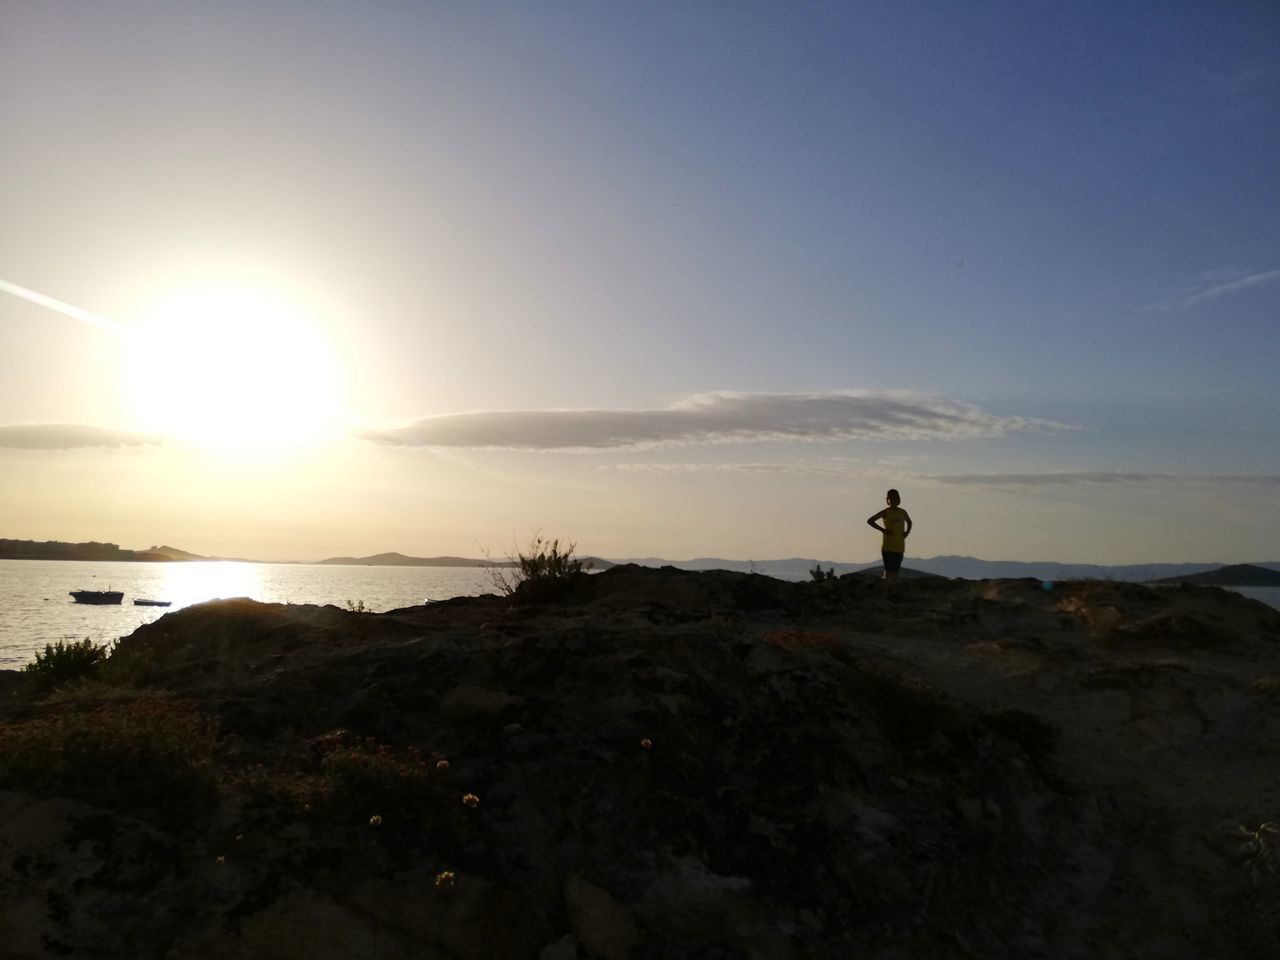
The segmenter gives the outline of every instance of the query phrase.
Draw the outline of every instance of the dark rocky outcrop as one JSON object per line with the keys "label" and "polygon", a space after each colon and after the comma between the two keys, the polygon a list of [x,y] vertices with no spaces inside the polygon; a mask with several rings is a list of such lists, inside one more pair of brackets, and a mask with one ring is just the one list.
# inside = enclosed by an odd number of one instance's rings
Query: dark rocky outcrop
{"label": "dark rocky outcrop", "polygon": [[[887,585],[863,576],[796,584],[757,575],[623,566],[565,582],[553,595],[463,598],[375,615],[322,607],[220,601],[171,613],[120,641],[105,682],[41,699],[14,679],[3,708],[8,730],[143,702],[182,706],[217,722],[212,801],[174,820],[147,803],[101,802],[91,788],[11,783],[0,795],[0,956],[15,957],[341,958],[691,960],[960,957],[1163,958],[1268,956],[1277,941],[1267,910],[1280,902],[1261,842],[1235,832],[1278,816],[1273,742],[1280,731],[1280,613],[1225,591],[1103,583],[920,580]],[[1249,864],[1235,859],[1241,842],[1253,842]]]}
{"label": "dark rocky outcrop", "polygon": [[1159,579],[1151,582],[1157,584],[1172,584],[1183,583],[1212,586],[1261,587],[1280,587],[1280,572],[1254,564],[1232,564],[1197,573]]}

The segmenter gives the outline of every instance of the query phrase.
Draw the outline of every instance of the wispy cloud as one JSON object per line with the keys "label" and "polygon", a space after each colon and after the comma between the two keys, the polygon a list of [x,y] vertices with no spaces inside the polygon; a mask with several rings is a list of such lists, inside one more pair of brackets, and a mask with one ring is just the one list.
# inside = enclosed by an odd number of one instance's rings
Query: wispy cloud
{"label": "wispy cloud", "polygon": [[1149,472],[1087,471],[1064,471],[1041,473],[1009,473],[934,475],[923,476],[918,479],[951,485],[1000,488],[1121,484],[1234,485],[1265,487],[1280,487],[1280,474],[1213,474]]}
{"label": "wispy cloud", "polygon": [[1280,280],[1280,269],[1275,269],[1251,273],[1231,269],[1211,271],[1203,275],[1197,283],[1172,296],[1148,305],[1143,309],[1166,313],[1180,313],[1191,309],[1203,303],[1241,292],[1248,289]]}
{"label": "wispy cloud", "polygon": [[799,460],[794,462],[740,462],[718,463],[674,462],[641,462],[603,465],[600,469],[637,473],[664,475],[687,473],[750,473],[833,478],[838,479],[879,479],[904,476],[902,471],[883,468],[859,467]]}
{"label": "wispy cloud", "polygon": [[820,477],[844,480],[895,480],[899,482],[999,489],[1152,484],[1190,486],[1221,486],[1280,487],[1280,474],[1216,474],[1157,472],[1091,471],[1060,471],[1035,473],[931,474],[885,465],[858,465],[853,461],[845,463],[835,459],[712,463],[686,462],[645,462],[610,464],[600,469],[661,475],[688,473],[752,473]]}
{"label": "wispy cloud", "polygon": [[756,442],[763,441],[819,442],[858,439],[935,439],[989,437],[1027,428],[1064,428],[1063,424],[1030,418],[996,415],[956,401],[909,392],[836,392],[796,394],[705,393],[689,396],[668,407],[650,410],[579,410],[478,412],[424,418],[400,427],[362,431],[364,439],[391,445],[531,450],[641,449],[669,445]]}
{"label": "wispy cloud", "polygon": [[36,450],[59,450],[83,448],[102,448],[159,445],[165,441],[159,436],[87,425],[67,424],[16,424],[12,425],[0,425],[0,448]]}

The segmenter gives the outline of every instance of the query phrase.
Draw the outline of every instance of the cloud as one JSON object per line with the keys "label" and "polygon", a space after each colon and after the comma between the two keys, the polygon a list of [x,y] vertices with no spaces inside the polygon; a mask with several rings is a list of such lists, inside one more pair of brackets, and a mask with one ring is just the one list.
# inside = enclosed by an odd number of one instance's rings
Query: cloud
{"label": "cloud", "polygon": [[1173,296],[1149,305],[1143,309],[1168,313],[1180,313],[1206,302],[1243,291],[1256,286],[1280,280],[1280,268],[1248,274],[1235,270],[1217,270],[1206,273],[1197,284]]}
{"label": "cloud", "polygon": [[947,485],[994,487],[1024,487],[1069,486],[1105,484],[1142,484],[1153,483],[1187,485],[1238,485],[1267,487],[1280,486],[1280,474],[1205,474],[1152,472],[1064,471],[1065,472],[932,475],[919,478]]}
{"label": "cloud", "polygon": [[774,474],[791,476],[816,477],[850,480],[897,478],[915,475],[905,472],[900,466],[894,470],[886,466],[858,466],[851,462],[841,462],[835,458],[818,460],[803,459],[780,461],[731,462],[639,462],[601,465],[598,469],[659,475],[718,473]]}
{"label": "cloud", "polygon": [[1063,471],[1036,473],[953,474],[947,475],[924,474],[907,469],[902,465],[861,466],[830,460],[779,461],[714,463],[678,462],[644,462],[613,464],[600,468],[627,472],[666,475],[681,473],[753,473],[832,478],[842,480],[895,480],[902,482],[989,488],[998,489],[1153,484],[1191,486],[1221,486],[1280,487],[1280,474],[1207,474],[1156,472],[1088,471]]}
{"label": "cloud", "polygon": [[86,425],[66,424],[17,424],[13,425],[0,425],[0,448],[39,450],[51,450],[158,445],[164,442],[159,436]]}
{"label": "cloud", "polygon": [[906,440],[990,437],[1021,429],[1065,427],[1049,421],[995,415],[955,401],[913,393],[840,391],[802,394],[759,394],[714,392],[692,395],[671,406],[652,410],[585,410],[480,412],[429,417],[395,428],[361,431],[361,436],[376,443],[409,446],[527,450],[560,450],[641,449],[671,445],[774,441],[815,442],[860,439]]}

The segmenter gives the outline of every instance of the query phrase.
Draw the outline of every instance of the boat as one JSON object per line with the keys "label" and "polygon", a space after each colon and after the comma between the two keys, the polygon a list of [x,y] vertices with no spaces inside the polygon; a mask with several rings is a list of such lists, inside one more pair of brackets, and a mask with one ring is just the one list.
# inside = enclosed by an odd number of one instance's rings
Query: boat
{"label": "boat", "polygon": [[123,592],[117,591],[103,591],[81,590],[69,592],[75,602],[80,603],[104,605],[108,604],[117,605],[121,604],[123,597]]}
{"label": "boat", "polygon": [[135,599],[133,602],[134,605],[144,606],[167,607],[171,605],[171,601],[166,601],[147,599]]}

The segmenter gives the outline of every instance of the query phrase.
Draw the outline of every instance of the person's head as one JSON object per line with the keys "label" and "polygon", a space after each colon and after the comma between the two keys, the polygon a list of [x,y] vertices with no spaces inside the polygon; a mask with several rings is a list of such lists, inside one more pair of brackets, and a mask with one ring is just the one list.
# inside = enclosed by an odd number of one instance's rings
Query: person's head
{"label": "person's head", "polygon": [[899,505],[901,500],[899,492],[895,489],[888,489],[886,496],[886,502],[895,507]]}

